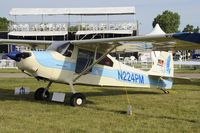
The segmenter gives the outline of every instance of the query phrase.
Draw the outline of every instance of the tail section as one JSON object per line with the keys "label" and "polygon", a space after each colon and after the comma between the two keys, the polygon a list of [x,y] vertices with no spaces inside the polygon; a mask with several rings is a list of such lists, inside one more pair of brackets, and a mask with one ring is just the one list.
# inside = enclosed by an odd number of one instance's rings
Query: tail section
{"label": "tail section", "polygon": [[174,67],[173,56],[171,51],[167,52],[163,51],[153,51],[152,54],[152,58],[153,56],[154,63],[150,71],[149,70],[149,75],[157,76],[166,77],[173,77],[174,75]]}

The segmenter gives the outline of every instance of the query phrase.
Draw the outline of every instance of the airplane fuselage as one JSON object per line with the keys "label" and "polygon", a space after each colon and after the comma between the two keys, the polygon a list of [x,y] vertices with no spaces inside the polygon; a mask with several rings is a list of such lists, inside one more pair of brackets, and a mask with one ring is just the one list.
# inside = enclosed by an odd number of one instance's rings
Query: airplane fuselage
{"label": "airplane fuselage", "polygon": [[[87,73],[82,76],[72,84],[81,84],[88,85],[105,86],[128,87],[143,87],[147,88],[154,87],[170,89],[172,85],[172,82],[162,80],[158,77],[151,77],[147,71],[143,71],[121,63],[114,58],[109,55],[107,55],[108,60],[106,65],[106,62],[94,65],[92,69]],[[70,84],[73,80],[75,78],[80,74],[79,71],[84,68],[82,67],[80,62],[85,61],[79,54],[80,48],[75,47],[71,56],[65,56],[55,51],[28,51],[32,54],[30,57],[23,59],[19,62],[17,62],[17,66],[22,70],[32,76],[39,79],[43,79],[59,83]]]}

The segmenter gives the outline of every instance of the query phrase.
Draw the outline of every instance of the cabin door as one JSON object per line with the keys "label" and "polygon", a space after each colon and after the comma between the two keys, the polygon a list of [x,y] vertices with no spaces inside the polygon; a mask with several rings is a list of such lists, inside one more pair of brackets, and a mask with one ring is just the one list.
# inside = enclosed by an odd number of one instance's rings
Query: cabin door
{"label": "cabin door", "polygon": [[[94,57],[94,53],[90,51],[84,50],[79,49],[77,57],[77,59],[75,71],[76,73],[80,73],[93,63]],[[89,72],[93,71],[92,70],[91,68]]]}

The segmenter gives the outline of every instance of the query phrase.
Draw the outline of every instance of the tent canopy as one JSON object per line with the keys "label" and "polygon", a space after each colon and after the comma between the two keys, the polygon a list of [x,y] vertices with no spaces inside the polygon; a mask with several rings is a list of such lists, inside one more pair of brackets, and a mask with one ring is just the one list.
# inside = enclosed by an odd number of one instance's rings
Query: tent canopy
{"label": "tent canopy", "polygon": [[120,14],[128,15],[135,14],[135,7],[105,7],[101,8],[15,8],[11,9],[10,13],[9,14],[13,16],[33,15],[122,15]]}
{"label": "tent canopy", "polygon": [[158,23],[157,25],[156,23],[156,25],[152,31],[151,33],[147,34],[148,35],[153,35],[166,34],[161,28]]}

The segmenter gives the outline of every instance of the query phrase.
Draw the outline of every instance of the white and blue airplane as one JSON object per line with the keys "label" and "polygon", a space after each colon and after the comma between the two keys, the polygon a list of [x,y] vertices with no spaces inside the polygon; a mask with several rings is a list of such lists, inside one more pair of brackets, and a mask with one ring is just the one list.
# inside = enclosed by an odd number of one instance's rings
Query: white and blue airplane
{"label": "white and blue airplane", "polygon": [[[43,80],[48,81],[48,86],[37,89],[35,93],[35,100],[44,100],[49,98],[49,90],[52,83],[57,83],[68,84],[73,94],[70,99],[70,105],[75,106],[85,105],[86,99],[84,95],[75,91],[74,85],[80,84],[85,85],[106,86],[119,87],[139,87],[146,88],[155,87],[161,89],[166,93],[168,93],[168,89],[172,88],[174,73],[174,67],[172,50],[200,49],[200,34],[196,33],[172,33],[174,34],[151,35],[137,36],[113,38],[86,40],[60,41],[50,42],[52,41],[23,40],[15,40],[1,39],[0,43],[13,43],[34,45],[43,45],[52,44],[44,51],[35,51],[13,52],[8,54],[7,56],[16,61],[19,69],[23,72],[39,80]],[[137,51],[138,42],[142,42],[148,45],[149,48],[155,51],[161,51],[159,55],[154,62],[152,68],[148,71],[143,71],[121,63],[108,54],[113,51],[121,49],[127,49]],[[125,42],[132,42],[129,44],[123,42]]]}

